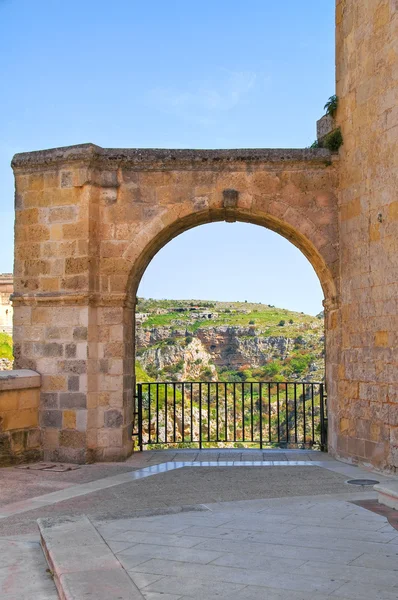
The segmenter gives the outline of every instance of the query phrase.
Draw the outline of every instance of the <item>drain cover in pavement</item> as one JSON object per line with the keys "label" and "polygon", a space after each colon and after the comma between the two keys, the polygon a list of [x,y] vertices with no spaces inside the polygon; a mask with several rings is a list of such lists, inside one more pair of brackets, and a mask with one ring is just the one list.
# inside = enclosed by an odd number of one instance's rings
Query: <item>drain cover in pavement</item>
{"label": "drain cover in pavement", "polygon": [[42,462],[38,463],[32,463],[28,464],[18,465],[14,468],[34,471],[36,470],[58,472],[62,472],[74,470],[81,468],[79,465],[73,464],[49,463]]}
{"label": "drain cover in pavement", "polygon": [[355,479],[351,480],[348,480],[347,483],[350,484],[354,485],[371,486],[375,485],[379,483],[379,481],[370,479]]}

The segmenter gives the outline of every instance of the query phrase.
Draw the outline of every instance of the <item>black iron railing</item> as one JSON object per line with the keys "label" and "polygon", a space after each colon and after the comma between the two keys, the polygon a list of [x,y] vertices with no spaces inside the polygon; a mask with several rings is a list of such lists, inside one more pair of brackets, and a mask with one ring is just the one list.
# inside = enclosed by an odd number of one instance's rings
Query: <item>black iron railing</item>
{"label": "black iron railing", "polygon": [[138,447],[184,446],[210,447],[219,444],[246,445],[292,447],[318,447],[323,450],[327,447],[327,424],[326,397],[323,383],[304,382],[158,382],[156,383],[137,383],[134,435],[138,438]]}

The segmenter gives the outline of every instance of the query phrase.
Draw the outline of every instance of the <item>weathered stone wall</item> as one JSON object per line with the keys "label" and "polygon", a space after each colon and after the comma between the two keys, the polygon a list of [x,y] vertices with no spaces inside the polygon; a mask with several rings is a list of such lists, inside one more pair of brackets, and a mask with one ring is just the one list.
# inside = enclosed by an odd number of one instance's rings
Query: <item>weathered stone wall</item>
{"label": "weathered stone wall", "polygon": [[[74,461],[122,459],[131,452],[131,426],[133,407],[134,310],[136,290],[145,268],[159,249],[178,234],[200,224],[223,220],[240,220],[265,226],[281,234],[302,250],[317,272],[326,297],[327,329],[334,330],[338,305],[339,273],[338,222],[336,194],[337,174],[335,160],[327,150],[242,150],[220,151],[136,150],[104,149],[88,145],[17,155],[13,162],[16,179],[16,222],[14,318],[14,337],[16,366],[38,370],[42,375],[40,417],[46,458]],[[337,377],[338,346],[329,344],[328,378]]]}
{"label": "weathered stone wall", "polygon": [[336,118],[342,129],[344,144],[340,151],[340,169],[339,220],[341,252],[341,344],[342,350],[335,416],[337,420],[331,440],[333,452],[342,457],[371,463],[377,467],[396,469],[398,465],[398,203],[397,195],[398,183],[398,2],[394,0],[370,0],[364,3],[353,0],[338,0],[336,10],[337,42],[336,71],[339,106]]}
{"label": "weathered stone wall", "polygon": [[40,384],[40,374],[28,370],[0,371],[0,466],[31,460],[39,460],[43,455],[39,422]]}

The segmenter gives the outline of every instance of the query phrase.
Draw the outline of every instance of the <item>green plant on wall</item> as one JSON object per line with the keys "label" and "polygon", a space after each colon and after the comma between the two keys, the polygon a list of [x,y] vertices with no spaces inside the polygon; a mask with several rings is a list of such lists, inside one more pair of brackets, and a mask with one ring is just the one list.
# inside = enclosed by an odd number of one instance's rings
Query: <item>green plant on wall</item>
{"label": "green plant on wall", "polygon": [[341,129],[337,128],[326,136],[323,140],[323,147],[327,148],[332,152],[337,152],[343,143],[343,139]]}
{"label": "green plant on wall", "polygon": [[334,117],[338,107],[338,97],[337,95],[333,95],[331,96],[330,96],[327,102],[324,107],[326,114],[332,116],[330,117]]}
{"label": "green plant on wall", "polygon": [[[313,149],[318,148],[325,148],[333,152],[337,152],[343,143],[342,133],[340,128],[336,128],[328,134],[321,140],[317,140],[309,147]],[[331,95],[324,107],[326,114],[334,118],[336,112],[338,107],[338,95]]]}

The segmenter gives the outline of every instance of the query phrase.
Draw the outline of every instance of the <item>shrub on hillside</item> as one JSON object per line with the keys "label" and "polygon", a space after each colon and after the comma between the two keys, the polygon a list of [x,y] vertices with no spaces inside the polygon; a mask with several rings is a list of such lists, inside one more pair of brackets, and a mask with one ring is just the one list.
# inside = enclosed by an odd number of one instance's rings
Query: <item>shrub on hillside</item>
{"label": "shrub on hillside", "polygon": [[285,320],[281,319],[278,324],[278,326],[282,327],[283,326],[285,325]]}
{"label": "shrub on hillside", "polygon": [[12,340],[11,336],[5,333],[0,333],[0,358],[4,358],[9,360],[13,360],[12,341]]}
{"label": "shrub on hillside", "polygon": [[270,362],[263,367],[263,370],[265,377],[272,378],[276,376],[280,371],[280,365],[276,362]]}

